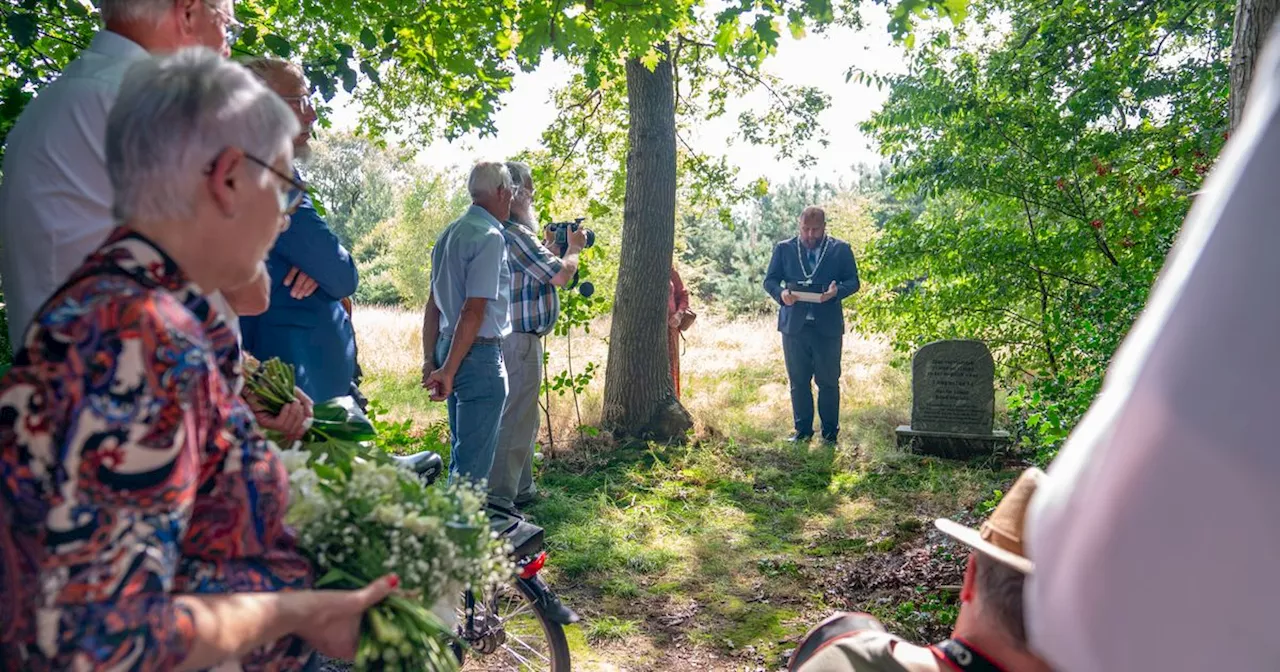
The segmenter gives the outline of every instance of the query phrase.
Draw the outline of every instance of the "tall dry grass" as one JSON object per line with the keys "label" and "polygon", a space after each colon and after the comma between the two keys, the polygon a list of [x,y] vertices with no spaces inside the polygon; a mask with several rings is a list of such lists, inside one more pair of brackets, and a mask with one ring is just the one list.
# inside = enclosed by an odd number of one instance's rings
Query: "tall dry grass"
{"label": "tall dry grass", "polygon": [[[791,431],[791,411],[780,338],[773,317],[733,320],[714,315],[702,315],[686,335],[682,357],[683,400],[702,434],[748,440],[770,440]],[[354,313],[362,366],[374,396],[387,404],[395,415],[430,422],[442,416],[442,405],[429,403],[424,394],[414,388],[422,366],[421,313],[401,309],[361,306]],[[880,440],[893,424],[906,421],[909,396],[907,373],[890,366],[891,349],[884,337],[849,334],[844,339],[841,380],[843,433],[856,443]],[[595,425],[600,418],[610,321],[607,315],[592,324],[590,330],[546,339],[549,378],[569,369],[578,374],[591,361],[598,367],[593,381],[575,401],[572,395],[551,395],[550,419],[557,439],[564,441],[582,425]]]}

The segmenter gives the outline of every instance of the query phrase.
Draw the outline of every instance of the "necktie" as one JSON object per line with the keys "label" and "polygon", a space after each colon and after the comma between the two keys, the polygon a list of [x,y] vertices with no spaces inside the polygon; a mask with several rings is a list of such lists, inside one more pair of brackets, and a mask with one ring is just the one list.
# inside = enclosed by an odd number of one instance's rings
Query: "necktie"
{"label": "necktie", "polygon": [[[808,269],[808,274],[812,275],[816,270],[816,251],[811,248],[807,250],[806,256],[809,268]],[[806,310],[806,321],[813,321],[815,318],[813,312],[813,307],[811,303]]]}

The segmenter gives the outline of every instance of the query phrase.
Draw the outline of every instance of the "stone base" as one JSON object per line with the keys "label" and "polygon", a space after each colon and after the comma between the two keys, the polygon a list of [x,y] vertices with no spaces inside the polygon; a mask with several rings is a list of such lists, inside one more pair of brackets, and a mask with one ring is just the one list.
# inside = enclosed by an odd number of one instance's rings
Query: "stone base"
{"label": "stone base", "polygon": [[897,445],[912,452],[952,459],[967,459],[972,457],[991,454],[997,446],[1008,443],[1010,439],[1009,432],[997,430],[988,435],[955,434],[914,430],[909,426],[903,425],[896,429]]}

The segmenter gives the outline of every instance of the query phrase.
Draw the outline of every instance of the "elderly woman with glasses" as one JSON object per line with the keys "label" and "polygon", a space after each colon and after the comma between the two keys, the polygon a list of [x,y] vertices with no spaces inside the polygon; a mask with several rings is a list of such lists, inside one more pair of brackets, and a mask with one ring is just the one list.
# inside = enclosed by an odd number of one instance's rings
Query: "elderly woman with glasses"
{"label": "elderly woman with glasses", "polygon": [[359,591],[309,591],[312,570],[283,521],[288,501],[288,477],[259,430],[251,410],[231,389],[241,376],[237,340],[205,297],[249,282],[284,225],[298,186],[290,175],[291,141],[299,126],[287,105],[243,69],[202,48],[159,59],[143,59],[130,71],[108,121],[106,151],[118,218],[123,224],[38,311],[25,346],[0,384],[0,670],[80,669],[195,670],[237,661],[243,669],[295,670],[312,664],[313,650],[342,658],[354,655],[362,613],[394,589],[396,578],[388,576]]}

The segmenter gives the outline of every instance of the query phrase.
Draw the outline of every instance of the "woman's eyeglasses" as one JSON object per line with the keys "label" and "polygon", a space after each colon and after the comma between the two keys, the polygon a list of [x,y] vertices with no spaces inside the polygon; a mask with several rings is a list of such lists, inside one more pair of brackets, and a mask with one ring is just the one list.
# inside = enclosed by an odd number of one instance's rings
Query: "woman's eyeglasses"
{"label": "woman's eyeglasses", "polygon": [[247,159],[259,165],[272,173],[290,186],[290,189],[277,191],[279,201],[282,213],[292,215],[300,205],[307,192],[307,186],[301,181],[294,177],[279,170],[265,161],[249,153],[244,153]]}

